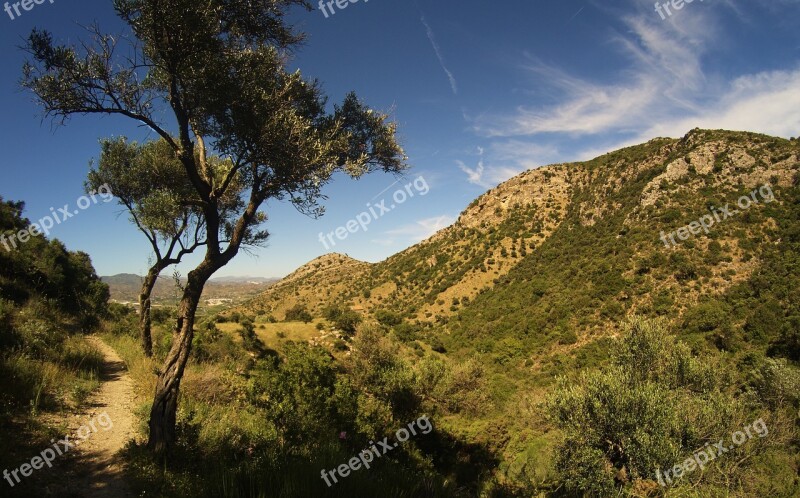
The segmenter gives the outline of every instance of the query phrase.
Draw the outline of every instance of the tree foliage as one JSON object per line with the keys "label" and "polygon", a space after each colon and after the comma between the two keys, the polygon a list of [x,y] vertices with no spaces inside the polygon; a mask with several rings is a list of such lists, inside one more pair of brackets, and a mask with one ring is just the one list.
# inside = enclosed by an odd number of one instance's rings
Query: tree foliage
{"label": "tree foliage", "polygon": [[[61,120],[75,114],[123,115],[149,127],[169,146],[183,167],[184,174],[193,191],[177,205],[194,205],[202,214],[206,235],[205,254],[200,264],[188,274],[176,324],[175,340],[161,371],[151,413],[149,447],[160,453],[175,442],[175,424],[180,384],[191,347],[195,315],[204,285],[211,276],[235,257],[250,238],[259,238],[267,217],[258,211],[268,199],[287,200],[302,212],[315,216],[322,215],[322,188],[339,171],[356,178],[373,171],[399,172],[405,168],[405,155],[395,140],[395,126],[385,114],[372,111],[352,93],[330,110],[318,82],[305,79],[300,72],[287,70],[291,48],[302,39],[283,19],[290,6],[310,6],[303,0],[196,2],[187,0],[115,0],[114,8],[133,33],[133,38],[110,36],[92,28],[93,40],[78,47],[57,45],[49,32],[33,30],[26,45],[30,58],[23,68],[23,85],[34,93],[47,114]],[[242,203],[228,214],[226,200],[241,190]],[[215,154],[223,159],[218,169],[211,158]],[[120,55],[118,43],[131,41]]]}

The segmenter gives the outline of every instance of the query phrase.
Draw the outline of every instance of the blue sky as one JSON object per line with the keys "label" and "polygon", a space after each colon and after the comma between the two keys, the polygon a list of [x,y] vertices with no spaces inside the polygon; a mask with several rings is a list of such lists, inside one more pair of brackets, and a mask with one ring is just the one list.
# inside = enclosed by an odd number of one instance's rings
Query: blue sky
{"label": "blue sky", "polygon": [[[747,130],[788,137],[800,134],[800,0],[696,0],[662,19],[652,1],[508,0],[501,2],[411,0],[362,0],[326,16],[319,10],[293,12],[290,19],[308,34],[308,42],[291,62],[308,76],[319,78],[333,103],[353,89],[374,108],[391,111],[412,167],[405,180],[374,174],[355,182],[340,177],[325,190],[327,215],[317,220],[304,217],[287,204],[268,202],[270,239],[267,247],[240,256],[217,275],[282,276],[327,251],[317,235],[333,231],[366,209],[367,203],[391,198],[393,192],[421,175],[430,189],[426,195],[416,195],[330,249],[362,260],[379,261],[449,225],[475,197],[521,171],[556,162],[583,160],[658,136],[678,137],[695,127]],[[18,84],[24,54],[17,48],[32,27],[49,29],[58,40],[73,41],[83,36],[82,27],[96,21],[107,31],[119,33],[125,27],[115,18],[109,0],[47,0],[12,20],[8,14],[0,11],[0,107],[3,111],[1,138],[4,157],[0,197],[27,202],[26,216],[33,221],[66,204],[76,206],[91,157],[97,157],[99,137],[125,135],[136,140],[152,137],[152,132],[119,118],[75,117],[65,126],[53,127]],[[72,248],[89,252],[100,275],[146,271],[149,246],[116,204],[100,202],[57,226],[51,233]]]}

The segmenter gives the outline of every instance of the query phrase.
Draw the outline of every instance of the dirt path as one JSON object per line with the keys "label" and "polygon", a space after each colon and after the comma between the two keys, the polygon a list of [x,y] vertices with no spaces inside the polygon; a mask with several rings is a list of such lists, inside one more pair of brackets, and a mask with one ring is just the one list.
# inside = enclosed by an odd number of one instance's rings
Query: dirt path
{"label": "dirt path", "polygon": [[[90,336],[86,340],[101,351],[105,359],[104,367],[100,375],[101,386],[91,397],[87,407],[80,413],[75,414],[68,422],[72,439],[75,443],[73,464],[65,480],[66,487],[63,491],[70,496],[89,498],[125,498],[134,496],[125,482],[120,458],[117,454],[136,434],[135,427],[136,421],[133,411],[133,385],[122,360],[113,349],[96,336]],[[91,432],[85,440],[78,437],[81,426],[87,427],[82,432]]]}

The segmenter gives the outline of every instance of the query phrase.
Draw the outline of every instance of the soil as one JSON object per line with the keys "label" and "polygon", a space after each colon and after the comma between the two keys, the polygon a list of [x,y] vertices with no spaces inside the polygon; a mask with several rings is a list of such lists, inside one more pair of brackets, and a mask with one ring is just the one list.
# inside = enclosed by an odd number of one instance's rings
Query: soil
{"label": "soil", "polygon": [[[133,384],[123,361],[115,351],[98,337],[92,335],[86,339],[103,354],[105,361],[100,375],[101,385],[81,411],[73,414],[66,423],[69,428],[70,440],[76,444],[70,451],[71,461],[63,470],[65,475],[60,481],[63,487],[55,493],[64,496],[91,498],[126,498],[135,496],[125,481],[124,470],[119,453],[137,435],[133,401],[134,397]],[[88,427],[82,433],[91,431],[85,440],[76,435],[82,426]]]}

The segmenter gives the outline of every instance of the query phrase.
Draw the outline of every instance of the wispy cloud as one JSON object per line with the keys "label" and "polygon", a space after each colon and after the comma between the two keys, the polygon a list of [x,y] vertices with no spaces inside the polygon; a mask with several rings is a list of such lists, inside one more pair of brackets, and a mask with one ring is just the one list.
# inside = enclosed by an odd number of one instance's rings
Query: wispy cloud
{"label": "wispy cloud", "polygon": [[539,167],[556,161],[559,157],[559,151],[555,146],[538,144],[530,141],[515,139],[493,141],[488,151],[480,147],[477,148],[478,159],[475,167],[468,166],[464,161],[456,160],[456,164],[467,176],[467,182],[485,188],[491,188],[527,170]]}
{"label": "wispy cloud", "polygon": [[711,10],[696,9],[692,14],[665,22],[644,13],[623,18],[626,31],[612,35],[611,41],[625,58],[628,67],[616,81],[601,83],[571,74],[559,68],[527,55],[523,68],[533,76],[537,84],[553,89],[558,97],[554,103],[518,107],[511,112],[491,115],[485,114],[473,120],[474,128],[481,136],[493,139],[531,137],[546,141],[556,134],[574,138],[581,136],[607,137],[609,143],[629,145],[658,136],[680,136],[695,127],[749,130],[789,137],[800,128],[800,94],[796,90],[800,81],[800,68],[741,75],[731,79],[718,74],[707,74],[704,64],[709,54],[726,34],[720,33]]}
{"label": "wispy cloud", "polygon": [[518,172],[539,167],[559,160],[561,156],[559,149],[555,146],[551,144],[536,143],[528,140],[512,139],[506,140],[494,140],[490,147],[490,155],[493,161],[499,164],[509,164]]}
{"label": "wispy cloud", "polygon": [[565,24],[568,24],[578,16],[585,8],[585,6],[581,7]]}
{"label": "wispy cloud", "polygon": [[[388,245],[394,242],[394,238],[401,238],[412,243],[416,243],[426,239],[455,222],[456,218],[449,215],[442,215],[438,216],[422,219],[410,224],[404,225],[394,229],[384,232],[389,238],[384,240],[384,244]],[[378,240],[372,242],[381,243]]]}
{"label": "wispy cloud", "polygon": [[632,35],[617,34],[612,39],[629,60],[631,68],[625,72],[620,82],[602,84],[577,77],[528,55],[523,67],[540,83],[552,87],[559,96],[559,102],[551,106],[519,107],[509,115],[485,116],[475,124],[478,131],[489,136],[502,137],[534,135],[544,133],[564,133],[579,135],[634,129],[644,124],[652,124],[665,117],[699,109],[696,98],[706,80],[700,62],[707,39],[714,31],[709,25],[685,26],[669,40],[663,32],[665,28],[646,21],[641,17],[630,17],[624,20]]}
{"label": "wispy cloud", "polygon": [[468,167],[463,161],[457,160],[456,162],[458,166],[463,172],[467,174],[467,181],[470,183],[483,186],[483,175],[485,170],[483,158],[484,149],[479,147],[478,150],[479,159],[477,165],[473,168]]}
{"label": "wispy cloud", "polygon": [[433,31],[423,15],[420,20],[426,29],[427,36],[433,48],[441,67],[448,77],[451,88],[454,94],[458,95],[458,85],[456,80],[451,71],[446,66],[445,61],[440,48],[437,42]]}

